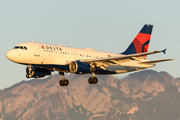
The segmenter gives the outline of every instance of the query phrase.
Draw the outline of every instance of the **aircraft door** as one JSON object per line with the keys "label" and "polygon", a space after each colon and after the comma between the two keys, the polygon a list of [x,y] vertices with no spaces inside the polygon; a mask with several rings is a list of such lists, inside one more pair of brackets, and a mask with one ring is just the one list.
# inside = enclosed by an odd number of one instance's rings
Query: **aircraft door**
{"label": "aircraft door", "polygon": [[38,57],[39,55],[40,57],[40,45],[34,45],[34,56]]}

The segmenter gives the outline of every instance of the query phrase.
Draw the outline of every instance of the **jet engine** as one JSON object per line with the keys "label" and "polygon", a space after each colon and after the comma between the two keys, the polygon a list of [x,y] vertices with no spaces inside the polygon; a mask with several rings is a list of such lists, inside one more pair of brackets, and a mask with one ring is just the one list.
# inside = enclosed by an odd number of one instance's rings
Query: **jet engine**
{"label": "jet engine", "polygon": [[27,66],[26,70],[27,76],[29,79],[31,77],[36,78],[43,77],[47,75],[51,75],[51,72],[48,70],[44,68],[33,67],[29,68]]}
{"label": "jet engine", "polygon": [[78,61],[75,61],[71,62],[69,66],[70,72],[78,74],[83,74],[90,73],[95,71],[95,68],[93,67],[88,63]]}

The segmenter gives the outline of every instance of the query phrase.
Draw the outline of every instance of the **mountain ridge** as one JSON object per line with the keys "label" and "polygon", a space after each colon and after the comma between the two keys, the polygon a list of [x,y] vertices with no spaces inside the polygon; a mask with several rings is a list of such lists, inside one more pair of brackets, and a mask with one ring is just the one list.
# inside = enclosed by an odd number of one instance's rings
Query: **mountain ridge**
{"label": "mountain ridge", "polygon": [[116,119],[128,120],[135,119],[133,120],[146,119],[155,119],[159,120],[162,119],[167,120],[172,119],[180,119],[180,115],[178,114],[180,111],[180,78],[176,78],[172,77],[169,73],[165,72],[159,72],[151,70],[145,70],[143,71],[135,72],[119,80],[113,76],[98,76],[99,80],[98,84],[94,84],[92,85],[88,84],[88,75],[76,75],[72,74],[66,75],[66,78],[70,80],[70,85],[67,87],[59,87],[59,80],[62,78],[58,75],[53,75],[49,77],[42,79],[33,79],[29,81],[22,81],[10,87],[0,91],[0,120],[10,119],[19,120],[30,120],[34,119],[53,120],[57,119],[68,120],[77,120],[81,119],[98,120],[105,119],[103,120]]}

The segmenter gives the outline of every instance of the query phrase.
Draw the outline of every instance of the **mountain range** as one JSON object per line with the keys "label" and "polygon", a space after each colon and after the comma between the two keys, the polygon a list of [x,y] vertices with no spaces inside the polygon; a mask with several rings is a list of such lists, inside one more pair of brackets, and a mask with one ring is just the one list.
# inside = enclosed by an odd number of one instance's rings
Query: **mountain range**
{"label": "mountain range", "polygon": [[81,75],[67,74],[66,77],[70,82],[70,86],[59,86],[60,75],[53,75],[43,79],[34,79],[27,81],[22,81],[8,88],[0,90],[0,120],[180,120],[180,78],[175,78],[166,72],[159,72],[152,70],[145,70],[143,71],[135,72],[122,79],[116,78],[113,76],[96,76],[99,78],[99,82],[96,84],[89,84],[88,79],[91,75]]}

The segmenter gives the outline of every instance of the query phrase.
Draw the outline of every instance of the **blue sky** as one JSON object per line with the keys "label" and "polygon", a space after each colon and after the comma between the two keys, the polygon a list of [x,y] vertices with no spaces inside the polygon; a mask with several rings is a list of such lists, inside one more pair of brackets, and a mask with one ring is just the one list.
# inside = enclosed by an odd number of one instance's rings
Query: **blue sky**
{"label": "blue sky", "polygon": [[[179,45],[180,37],[180,23],[179,25],[180,17],[179,13],[180,9],[179,5],[180,1],[176,0],[168,1],[170,0],[153,0],[149,1],[137,0],[90,0],[92,1],[84,0],[52,0],[54,1],[46,0],[33,0],[29,1],[19,0],[14,1],[12,0],[0,0],[0,35],[1,47],[0,54],[1,58],[0,67],[1,65],[0,74],[1,72],[0,81],[0,89],[11,86],[14,84],[23,80],[27,80],[25,76],[25,72],[26,66],[20,65],[9,61],[5,56],[7,51],[11,49],[17,44],[23,42],[29,42],[31,41],[58,45],[60,43],[64,46],[69,46],[81,48],[92,48],[96,50],[118,53],[122,52],[126,49],[143,26],[145,23],[154,25],[149,48],[149,51],[167,49],[167,54],[163,55],[162,53],[155,55],[151,55],[146,58],[153,60],[171,58],[176,59],[173,61],[160,63],[155,67],[151,69],[161,71],[166,71],[174,77],[180,77],[179,70],[180,72],[180,57],[179,53],[180,49]],[[121,78],[128,74],[117,75]]]}

